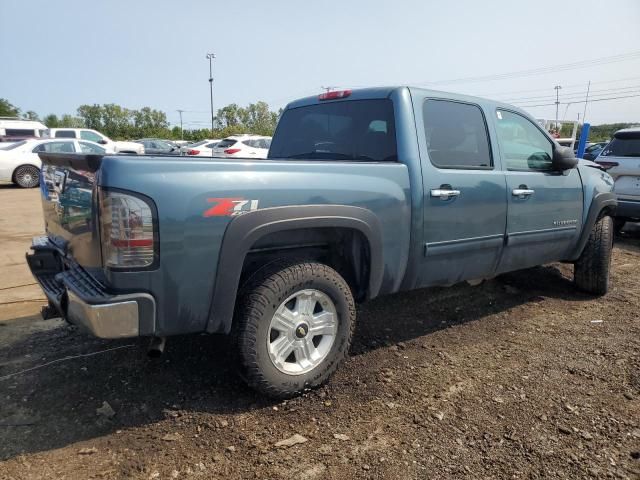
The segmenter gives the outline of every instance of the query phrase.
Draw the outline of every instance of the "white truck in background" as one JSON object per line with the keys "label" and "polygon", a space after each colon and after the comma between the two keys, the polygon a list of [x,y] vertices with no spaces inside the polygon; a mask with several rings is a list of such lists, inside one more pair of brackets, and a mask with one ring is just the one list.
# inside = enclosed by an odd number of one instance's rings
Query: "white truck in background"
{"label": "white truck in background", "polygon": [[108,151],[112,151],[116,153],[135,154],[145,154],[144,147],[141,143],[125,141],[115,141],[111,139],[103,134],[92,129],[80,128],[51,128],[46,131],[46,136],[53,138],[71,138],[91,141],[103,145]]}

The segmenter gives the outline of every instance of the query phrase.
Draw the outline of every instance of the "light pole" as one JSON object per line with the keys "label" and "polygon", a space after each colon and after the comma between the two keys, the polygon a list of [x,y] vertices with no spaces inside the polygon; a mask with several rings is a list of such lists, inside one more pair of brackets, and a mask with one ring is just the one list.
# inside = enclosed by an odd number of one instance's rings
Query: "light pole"
{"label": "light pole", "polygon": [[560,102],[559,101],[559,91],[562,87],[559,85],[557,85],[553,87],[556,91],[556,100],[555,105],[556,103],[556,110],[555,123],[556,131],[558,128],[558,111]]}
{"label": "light pole", "polygon": [[179,113],[180,119],[180,126],[181,136],[181,140],[184,140],[183,133],[183,125],[182,114],[184,111],[185,110],[178,109],[177,112]]}
{"label": "light pole", "polygon": [[209,61],[209,69],[210,75],[209,74],[210,93],[210,97],[211,119],[211,135],[213,135],[214,125],[213,99],[213,88],[212,65],[212,61],[215,57],[215,54],[211,53],[207,53],[206,57]]}

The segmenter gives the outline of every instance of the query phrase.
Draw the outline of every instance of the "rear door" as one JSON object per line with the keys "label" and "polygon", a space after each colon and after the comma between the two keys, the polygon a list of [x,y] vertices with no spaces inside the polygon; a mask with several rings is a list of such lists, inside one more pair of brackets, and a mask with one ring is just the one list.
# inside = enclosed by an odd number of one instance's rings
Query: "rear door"
{"label": "rear door", "polygon": [[425,251],[419,282],[420,286],[446,285],[465,280],[491,276],[496,269],[503,246],[506,220],[506,195],[504,174],[495,160],[484,113],[480,105],[444,99],[427,98],[420,104],[414,105],[421,151],[424,195],[423,220]]}
{"label": "rear door", "polygon": [[581,180],[577,169],[560,172],[552,170],[553,142],[532,120],[517,112],[499,108],[494,113],[493,118],[506,178],[507,190],[507,225],[505,249],[497,273],[525,268],[565,258],[569,249],[575,242],[582,226],[583,196]]}

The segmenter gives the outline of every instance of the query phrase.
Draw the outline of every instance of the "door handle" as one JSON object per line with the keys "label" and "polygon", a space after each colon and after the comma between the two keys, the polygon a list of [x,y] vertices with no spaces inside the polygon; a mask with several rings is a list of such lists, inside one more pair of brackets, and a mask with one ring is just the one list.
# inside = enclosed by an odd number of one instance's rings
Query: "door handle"
{"label": "door handle", "polygon": [[460,190],[450,189],[445,189],[441,188],[439,189],[431,189],[430,192],[431,197],[440,198],[443,200],[447,200],[450,198],[456,197],[460,195]]}
{"label": "door handle", "polygon": [[530,196],[534,194],[536,190],[525,188],[518,188],[512,190],[512,195],[518,197],[522,198]]}

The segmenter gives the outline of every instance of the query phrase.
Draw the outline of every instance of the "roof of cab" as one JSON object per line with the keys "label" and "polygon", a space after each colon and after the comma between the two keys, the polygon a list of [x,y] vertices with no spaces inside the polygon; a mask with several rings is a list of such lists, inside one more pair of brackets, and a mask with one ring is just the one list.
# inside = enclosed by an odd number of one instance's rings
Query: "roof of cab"
{"label": "roof of cab", "polygon": [[523,110],[512,105],[490,99],[462,94],[408,86],[389,86],[387,87],[374,87],[358,89],[352,89],[349,96],[341,98],[329,100],[319,100],[319,94],[292,101],[287,105],[285,109],[294,108],[328,102],[334,102],[354,100],[387,98],[395,91],[401,89],[407,89],[411,92],[419,93],[425,96],[432,96],[435,98],[443,98],[484,105],[491,104],[497,107],[523,112]]}

